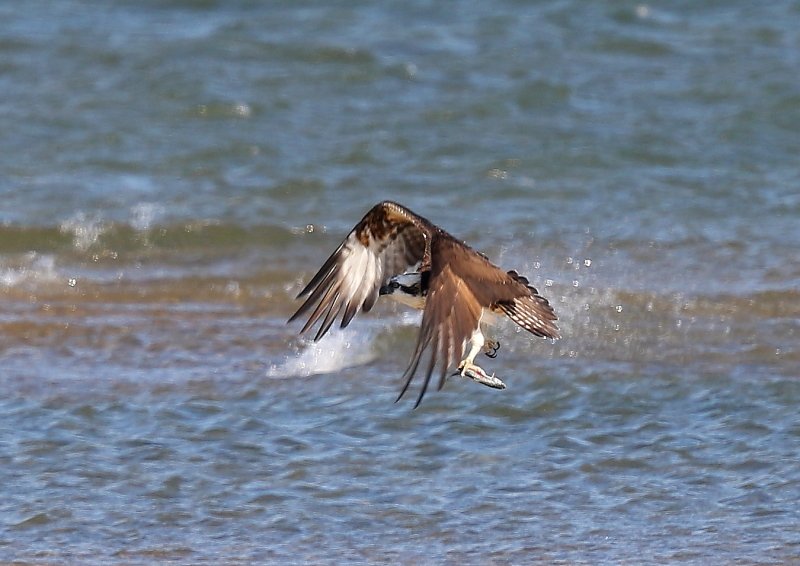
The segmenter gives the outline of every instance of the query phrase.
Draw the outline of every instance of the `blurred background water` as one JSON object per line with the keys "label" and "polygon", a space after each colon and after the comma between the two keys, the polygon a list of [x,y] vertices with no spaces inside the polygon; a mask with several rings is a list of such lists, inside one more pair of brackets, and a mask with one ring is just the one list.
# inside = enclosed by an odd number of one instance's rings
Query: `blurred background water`
{"label": "blurred background water", "polygon": [[[254,563],[706,563],[787,564],[800,560],[800,260],[800,4],[796,0],[650,3],[619,1],[313,3],[193,0],[91,2],[34,0],[0,7],[0,560],[36,564]],[[527,275],[556,308],[565,338],[552,344],[502,328],[500,357],[482,364],[510,386],[501,393],[455,379],[412,412],[410,402],[392,403],[414,341],[419,316],[386,306],[312,345],[285,324],[298,290],[367,209],[386,197],[399,201],[487,253],[494,262]]]}

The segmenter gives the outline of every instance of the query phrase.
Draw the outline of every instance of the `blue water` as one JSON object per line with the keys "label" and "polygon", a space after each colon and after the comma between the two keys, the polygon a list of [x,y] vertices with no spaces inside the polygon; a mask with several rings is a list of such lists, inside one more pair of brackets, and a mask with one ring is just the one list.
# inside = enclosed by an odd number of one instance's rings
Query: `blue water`
{"label": "blue water", "polygon": [[[637,2],[339,3],[171,1],[94,4],[68,0],[0,5],[0,410],[0,561],[27,564],[465,563],[469,564],[788,563],[800,562],[800,347],[800,26],[800,5],[796,1],[650,4]],[[312,345],[284,322],[298,306],[294,296],[366,210],[386,197],[397,200],[485,252],[495,263],[526,274],[555,307],[564,338],[550,343],[500,327],[501,356],[481,363],[509,385],[502,393],[458,378],[413,410],[411,401],[394,404],[420,316],[386,305]]]}

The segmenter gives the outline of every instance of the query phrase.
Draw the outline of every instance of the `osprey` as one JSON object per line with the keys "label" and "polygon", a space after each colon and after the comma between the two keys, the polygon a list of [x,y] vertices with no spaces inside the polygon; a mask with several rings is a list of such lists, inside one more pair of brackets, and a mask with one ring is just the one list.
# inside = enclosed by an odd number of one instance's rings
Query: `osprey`
{"label": "osprey", "polygon": [[385,201],[374,206],[351,231],[298,296],[307,298],[291,318],[289,323],[314,308],[300,333],[305,333],[322,319],[313,340],[322,338],[341,314],[341,329],[348,325],[359,310],[368,312],[382,294],[423,310],[421,326],[412,358],[403,376],[405,380],[397,401],[404,395],[415,375],[426,350],[430,349],[430,357],[415,408],[421,402],[435,369],[439,364],[439,390],[443,387],[449,369],[456,365],[460,374],[492,387],[502,389],[506,386],[493,375],[489,376],[473,360],[483,348],[488,356],[495,357],[499,344],[485,339],[480,324],[494,314],[505,315],[518,325],[536,336],[555,339],[559,337],[557,318],[549,302],[516,271],[504,271],[493,264],[483,255],[424,218],[395,202]]}

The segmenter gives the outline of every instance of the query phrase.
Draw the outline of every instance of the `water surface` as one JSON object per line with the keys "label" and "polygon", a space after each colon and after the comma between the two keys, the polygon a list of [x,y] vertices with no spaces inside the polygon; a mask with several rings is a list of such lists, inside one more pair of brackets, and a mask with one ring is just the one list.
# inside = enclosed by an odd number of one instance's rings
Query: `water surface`
{"label": "water surface", "polygon": [[[76,1],[0,6],[0,127],[0,516],[0,560],[29,564],[465,563],[470,564],[793,563],[800,559],[800,371],[800,174],[800,37],[797,1],[653,5],[631,2],[501,2],[490,5],[413,2],[308,4],[174,1],[118,2],[100,8]],[[398,200],[482,250],[501,266],[525,273],[557,309],[564,338],[554,344],[500,327],[501,355],[482,364],[509,385],[502,393],[456,378],[412,411],[412,401],[393,404],[415,337],[418,316],[386,305],[312,345],[284,323],[298,305],[293,297],[366,210],[385,197]]]}

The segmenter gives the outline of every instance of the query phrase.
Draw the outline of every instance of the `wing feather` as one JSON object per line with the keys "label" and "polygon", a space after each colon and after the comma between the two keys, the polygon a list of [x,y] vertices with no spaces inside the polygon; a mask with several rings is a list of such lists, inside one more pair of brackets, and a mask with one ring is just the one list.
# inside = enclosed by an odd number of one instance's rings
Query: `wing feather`
{"label": "wing feather", "polygon": [[338,293],[332,286],[326,289],[324,294],[317,306],[300,332],[305,332],[313,326],[325,312],[331,308],[335,299],[337,298]]}
{"label": "wing feather", "polygon": [[404,382],[398,400],[404,395],[415,375],[426,350],[431,349],[429,363],[425,370],[424,379],[415,407],[419,405],[427,389],[431,376],[438,364],[440,371],[439,390],[444,385],[448,371],[461,361],[467,344],[479,326],[483,309],[501,308],[515,323],[538,336],[558,337],[555,314],[547,301],[528,285],[528,280],[513,272],[505,272],[493,264],[484,256],[438,228],[431,238],[429,289],[417,343],[409,365],[403,376]]}
{"label": "wing feather", "polygon": [[331,307],[326,311],[324,320],[318,330],[314,340],[317,341],[327,332],[343,308],[343,304],[338,301],[340,294],[338,291],[331,301]]}
{"label": "wing feather", "polygon": [[454,348],[452,342],[452,333],[449,324],[442,324],[440,327],[440,333],[441,337],[440,344],[440,358],[442,362],[440,365],[440,372],[438,386],[438,390],[442,389],[446,380],[448,367],[453,365],[452,353]]}
{"label": "wing feather", "polygon": [[428,366],[425,375],[424,380],[416,401],[415,406],[418,407],[427,390],[432,375],[437,363],[437,353],[439,342],[439,335],[436,333],[432,333],[430,343],[431,341],[431,349]]}
{"label": "wing feather", "polygon": [[422,386],[414,407],[419,405],[426,391],[432,375],[439,364],[439,390],[445,383],[448,370],[459,362],[464,352],[465,344],[478,326],[483,306],[473,292],[463,275],[466,265],[477,258],[484,261],[479,255],[459,242],[440,229],[433,236],[431,242],[431,271],[427,298],[416,348],[404,376],[405,381],[398,400],[403,396],[415,375],[425,351],[430,349],[430,359],[424,375]]}
{"label": "wing feather", "polygon": [[539,294],[536,288],[529,284],[528,279],[520,275],[515,271],[508,271],[508,276],[525,286],[528,292],[516,297],[510,301],[498,302],[497,306],[515,323],[535,336],[556,339],[561,337],[556,323],[557,317],[548,300]]}
{"label": "wing feather", "polygon": [[384,201],[374,206],[352,230],[299,294],[298,298],[309,296],[288,321],[292,321],[313,309],[301,332],[305,333],[322,318],[323,322],[317,331],[314,340],[321,339],[341,314],[341,328],[347,327],[359,310],[368,311],[375,305],[381,287],[393,277],[422,262],[429,249],[430,235],[435,228],[429,221],[394,202]]}

